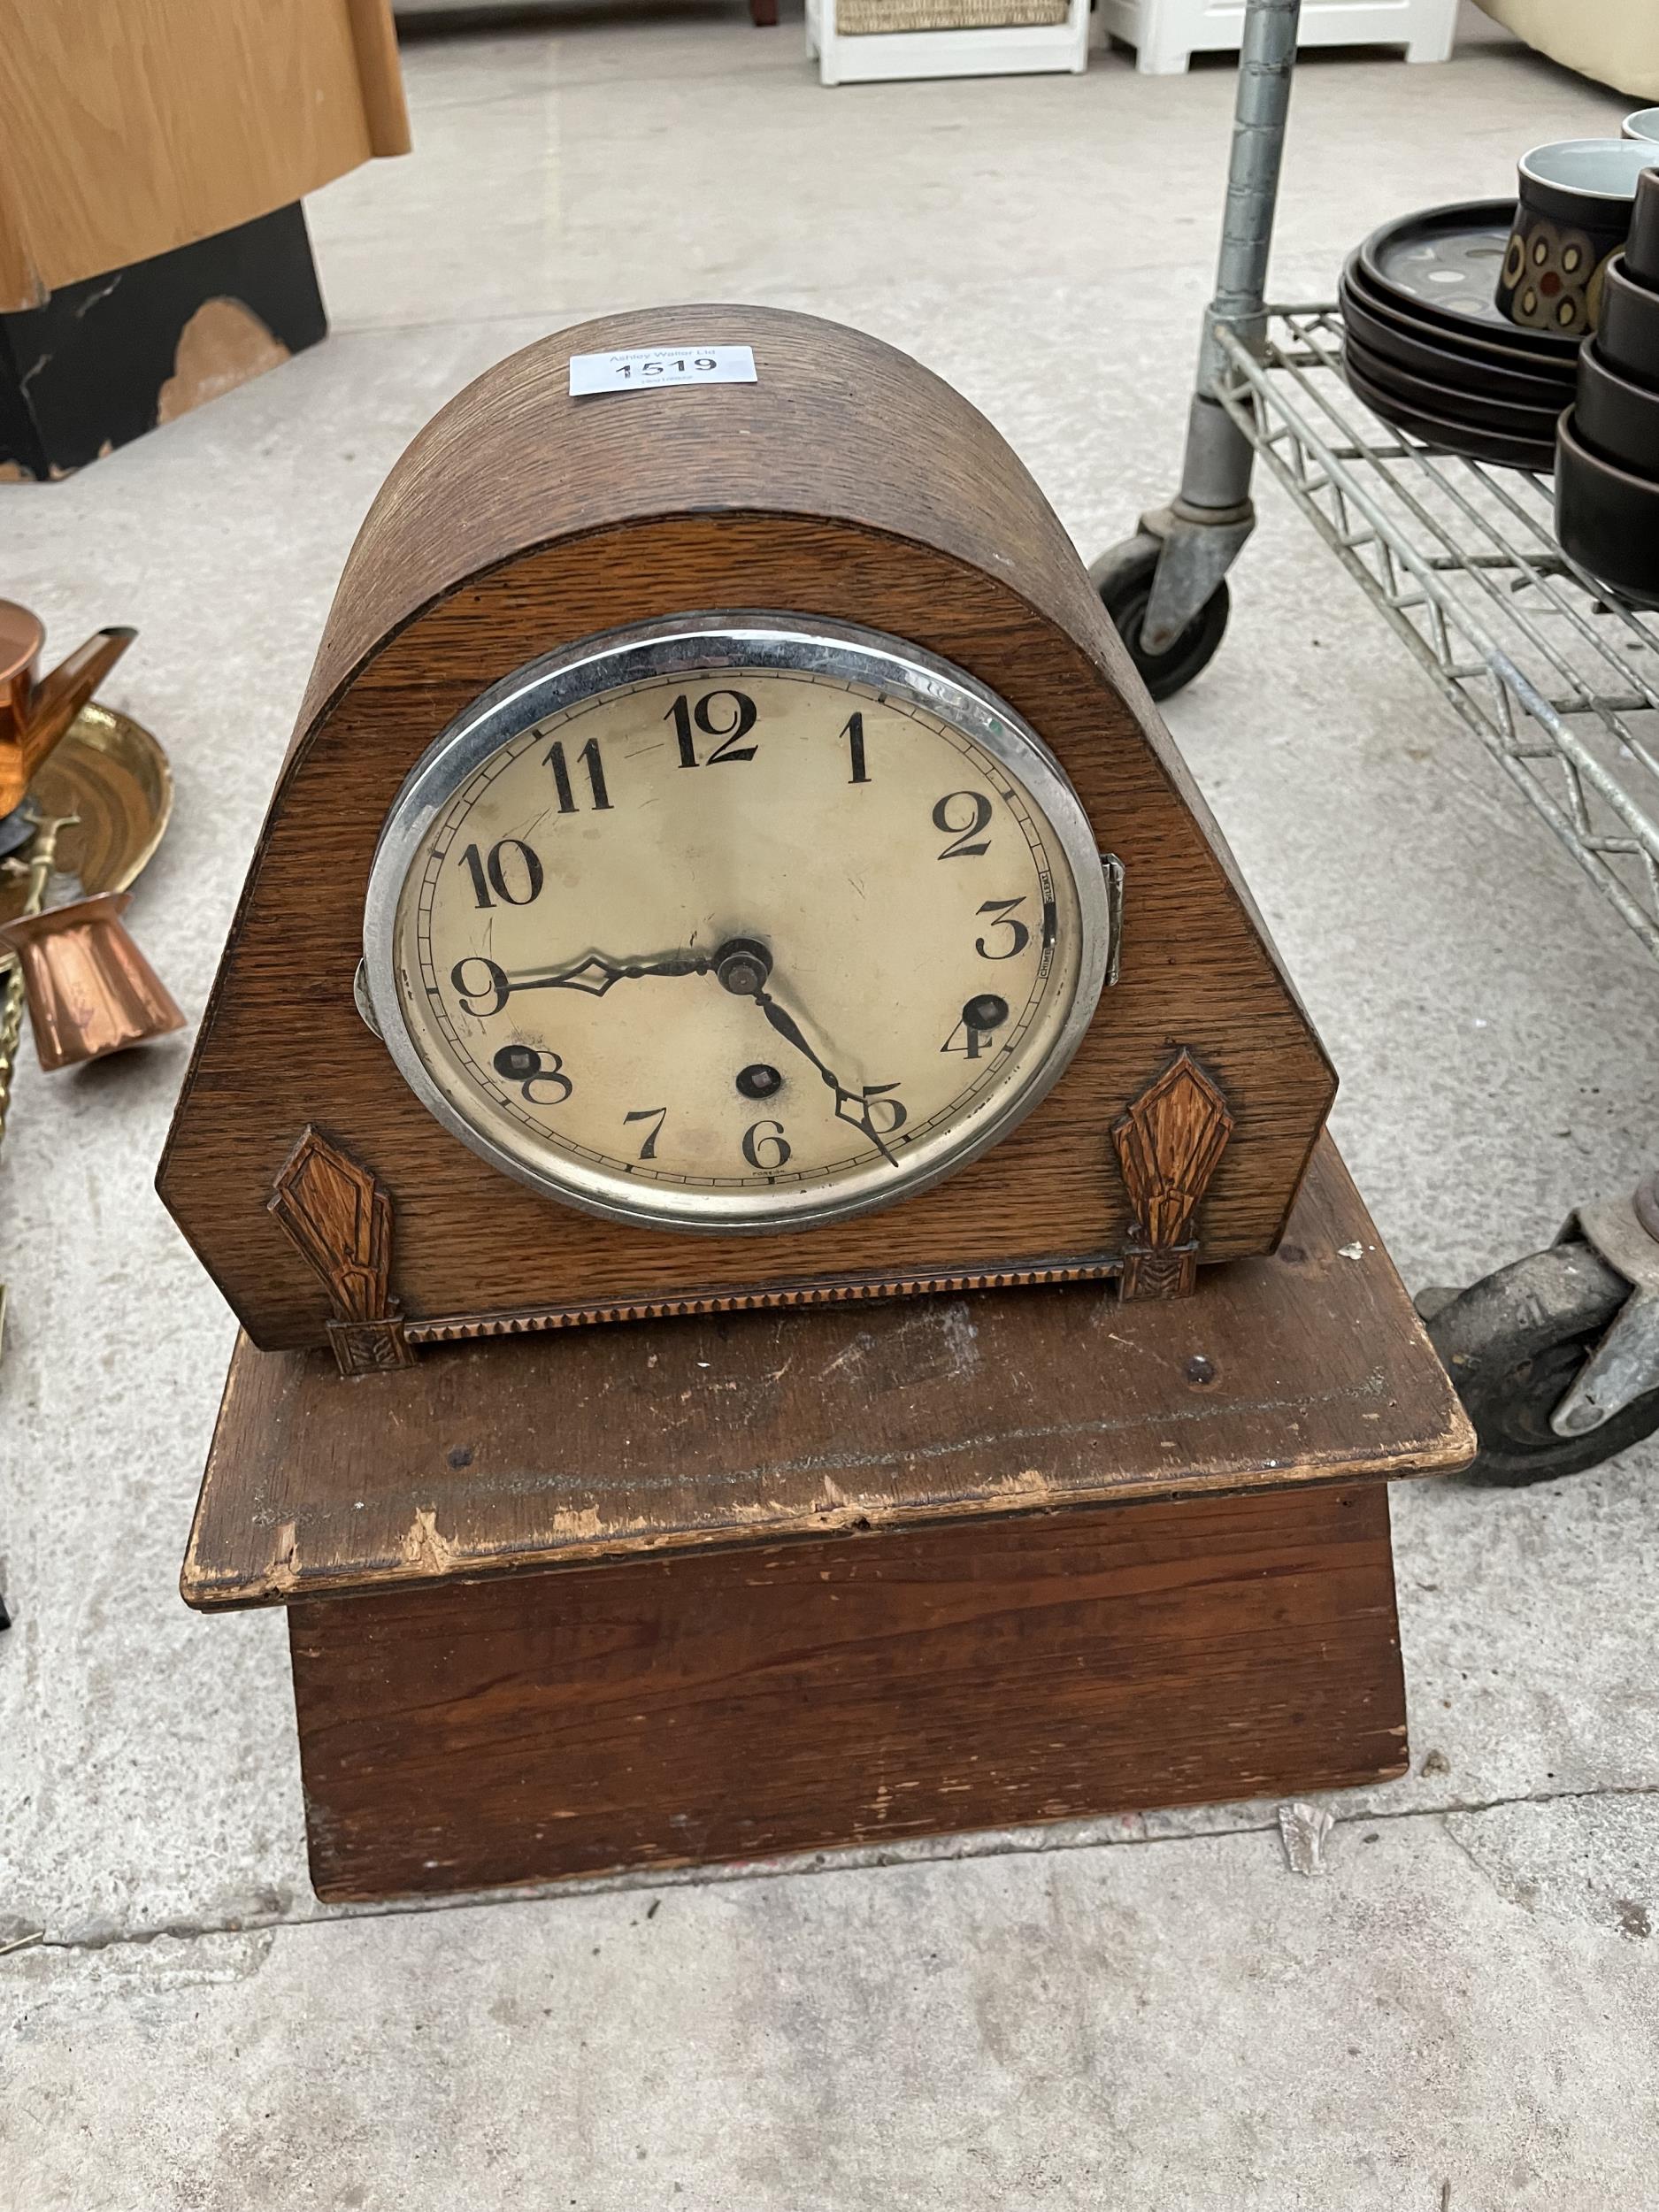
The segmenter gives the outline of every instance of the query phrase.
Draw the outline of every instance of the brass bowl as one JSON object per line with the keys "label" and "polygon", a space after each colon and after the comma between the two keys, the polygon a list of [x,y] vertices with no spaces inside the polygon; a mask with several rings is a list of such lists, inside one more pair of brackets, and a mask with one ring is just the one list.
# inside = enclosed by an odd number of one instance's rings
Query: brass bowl
{"label": "brass bowl", "polygon": [[[30,786],[29,799],[45,817],[79,816],[79,820],[60,833],[55,871],[76,879],[85,897],[129,888],[153,855],[166,827],[173,806],[173,785],[167,757],[158,741],[140,725],[119,711],[95,703],[82,709],[68,732],[38,770]],[[0,874],[0,923],[20,915],[27,892],[27,875]]]}

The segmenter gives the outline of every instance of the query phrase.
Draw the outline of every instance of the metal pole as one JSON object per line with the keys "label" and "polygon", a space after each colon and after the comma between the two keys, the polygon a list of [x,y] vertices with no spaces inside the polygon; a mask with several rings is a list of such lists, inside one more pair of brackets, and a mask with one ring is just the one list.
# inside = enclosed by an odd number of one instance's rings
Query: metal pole
{"label": "metal pole", "polygon": [[1265,335],[1265,288],[1302,0],[1246,0],[1227,187],[1215,295],[1206,316],[1179,494],[1169,510],[1142,520],[1164,542],[1142,627],[1142,643],[1154,653],[1169,649],[1204,606],[1255,526],[1249,497],[1254,448],[1214,396],[1228,365],[1216,334],[1221,327],[1235,333],[1252,352],[1260,354]]}
{"label": "metal pole", "polygon": [[1216,296],[1208,312],[1196,387],[1201,396],[1210,397],[1226,364],[1213,334],[1217,323],[1234,330],[1251,350],[1259,354],[1265,323],[1263,311],[1302,0],[1249,0],[1243,28],[1224,221],[1218,253]]}

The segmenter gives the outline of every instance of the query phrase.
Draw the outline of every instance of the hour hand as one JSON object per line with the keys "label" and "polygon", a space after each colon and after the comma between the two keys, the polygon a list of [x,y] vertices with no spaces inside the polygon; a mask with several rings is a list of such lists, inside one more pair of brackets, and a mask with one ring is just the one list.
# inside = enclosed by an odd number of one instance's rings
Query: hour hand
{"label": "hour hand", "polygon": [[509,975],[505,980],[508,992],[544,987],[565,987],[602,996],[618,981],[648,977],[707,973],[714,964],[710,956],[687,950],[626,961],[592,949],[577,961],[558,969]]}

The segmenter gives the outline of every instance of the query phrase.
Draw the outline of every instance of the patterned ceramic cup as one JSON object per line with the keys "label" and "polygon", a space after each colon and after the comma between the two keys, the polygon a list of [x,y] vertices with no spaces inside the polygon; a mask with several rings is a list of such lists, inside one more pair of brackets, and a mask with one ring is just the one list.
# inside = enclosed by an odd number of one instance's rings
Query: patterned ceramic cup
{"label": "patterned ceramic cup", "polygon": [[1624,245],[1630,223],[1637,178],[1646,166],[1659,165],[1659,142],[1608,139],[1559,142],[1533,149],[1519,163],[1519,196],[1515,226],[1507,247],[1496,295],[1500,310],[1517,326],[1579,336],[1594,328],[1605,262]]}

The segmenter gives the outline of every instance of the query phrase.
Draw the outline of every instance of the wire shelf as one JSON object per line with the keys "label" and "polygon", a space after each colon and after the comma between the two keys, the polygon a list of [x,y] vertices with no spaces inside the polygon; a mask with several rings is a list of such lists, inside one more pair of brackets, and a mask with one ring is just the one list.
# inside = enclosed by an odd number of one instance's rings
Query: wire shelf
{"label": "wire shelf", "polygon": [[1415,654],[1445,695],[1652,954],[1659,955],[1659,621],[1612,605],[1571,568],[1555,541],[1548,480],[1440,454],[1379,420],[1350,390],[1341,371],[1342,323],[1334,304],[1270,309],[1259,354],[1224,325],[1214,332],[1226,365],[1217,396],[1270,469]]}

